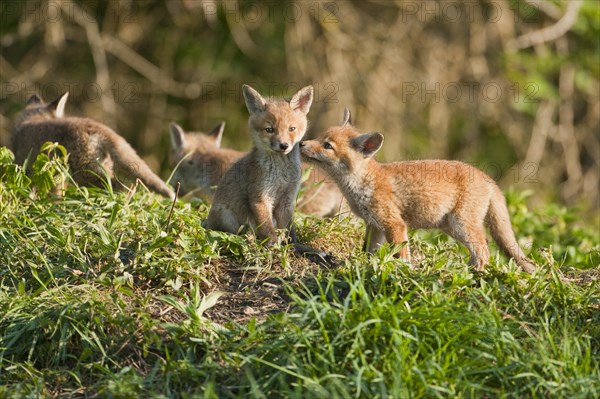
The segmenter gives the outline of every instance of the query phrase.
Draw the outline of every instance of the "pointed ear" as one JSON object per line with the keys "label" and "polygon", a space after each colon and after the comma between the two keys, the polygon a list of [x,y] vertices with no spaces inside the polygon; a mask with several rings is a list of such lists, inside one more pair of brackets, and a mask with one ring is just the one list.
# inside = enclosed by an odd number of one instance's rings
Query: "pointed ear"
{"label": "pointed ear", "polygon": [[243,93],[245,101],[248,111],[252,114],[261,112],[265,110],[266,101],[257,91],[248,85],[243,85],[242,90],[243,88]]}
{"label": "pointed ear", "polygon": [[344,112],[341,126],[352,125],[351,116],[350,110],[346,107],[344,110]]}
{"label": "pointed ear", "polygon": [[41,98],[36,94],[33,94],[28,100],[26,104],[27,105],[39,104],[43,104],[43,102]]}
{"label": "pointed ear", "polygon": [[312,86],[306,86],[295,93],[290,101],[290,105],[293,110],[301,112],[306,115],[308,113],[313,100],[313,94],[314,90]]}
{"label": "pointed ear", "polygon": [[215,145],[220,148],[225,125],[225,121],[223,121],[211,130],[208,134],[214,141]]}
{"label": "pointed ear", "polygon": [[185,144],[185,131],[177,124],[173,122],[169,125],[170,127],[170,133],[172,149],[177,149],[182,148]]}
{"label": "pointed ear", "polygon": [[69,94],[69,92],[65,92],[63,95],[49,104],[48,105],[48,109],[54,113],[55,117],[60,118],[64,117],[64,112],[66,104]]}
{"label": "pointed ear", "polygon": [[380,133],[366,133],[358,136],[352,139],[351,142],[352,145],[355,149],[363,154],[365,158],[371,157],[381,148],[384,138],[384,136]]}

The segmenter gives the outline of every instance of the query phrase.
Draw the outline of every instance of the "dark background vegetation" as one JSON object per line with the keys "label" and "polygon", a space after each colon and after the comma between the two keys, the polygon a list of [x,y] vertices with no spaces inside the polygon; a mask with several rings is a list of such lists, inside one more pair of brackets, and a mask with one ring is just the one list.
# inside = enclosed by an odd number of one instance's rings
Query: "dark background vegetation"
{"label": "dark background vegetation", "polygon": [[597,213],[599,201],[600,124],[600,18],[598,1],[383,1],[293,2],[266,1],[152,0],[2,0],[1,9],[0,70],[0,145],[9,145],[12,121],[30,95],[38,92],[48,101],[69,90],[68,114],[100,119],[128,139],[155,169],[168,176],[168,123],[175,120],[190,130],[208,130],[222,120],[227,121],[225,145],[245,150],[251,145],[246,128],[247,113],[241,97],[241,85],[248,82],[265,94],[288,95],[305,84],[314,84],[317,97],[310,114],[310,137],[339,122],[345,105],[351,109],[360,130],[384,132],[387,141],[379,158],[386,161],[421,158],[451,158],[472,162],[497,179],[504,188],[511,185],[534,191],[533,204],[556,201]]}

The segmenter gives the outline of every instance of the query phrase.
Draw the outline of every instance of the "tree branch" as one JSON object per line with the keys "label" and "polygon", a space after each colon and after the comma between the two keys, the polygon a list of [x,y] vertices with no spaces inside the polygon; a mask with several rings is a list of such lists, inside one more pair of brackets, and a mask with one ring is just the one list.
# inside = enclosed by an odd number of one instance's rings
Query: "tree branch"
{"label": "tree branch", "polygon": [[563,17],[554,24],[548,27],[527,33],[511,41],[507,46],[509,50],[523,49],[558,39],[569,31],[576,22],[580,8],[583,4],[583,0],[571,0],[567,2],[567,9]]}
{"label": "tree branch", "polygon": [[196,82],[188,83],[177,82],[158,67],[153,64],[115,37],[105,35],[101,38],[106,50],[118,58],[123,62],[154,83],[168,94],[178,97],[190,98],[190,99],[199,97],[202,91],[200,84]]}
{"label": "tree branch", "polygon": [[529,4],[540,10],[552,18],[556,20],[560,19],[562,15],[561,9],[554,4],[546,0],[524,0]]}
{"label": "tree branch", "polygon": [[551,100],[545,100],[540,103],[536,115],[530,141],[525,158],[524,163],[526,165],[532,163],[539,165],[543,156],[547,138],[550,132],[555,129],[552,121],[556,106]]}

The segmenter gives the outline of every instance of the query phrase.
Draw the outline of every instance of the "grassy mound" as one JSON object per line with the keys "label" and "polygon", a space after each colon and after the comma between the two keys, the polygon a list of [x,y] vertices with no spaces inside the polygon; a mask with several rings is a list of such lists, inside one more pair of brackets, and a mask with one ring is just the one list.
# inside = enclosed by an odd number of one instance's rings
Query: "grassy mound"
{"label": "grassy mound", "polygon": [[526,195],[510,191],[508,198],[516,232],[540,268],[532,277],[521,273],[514,263],[496,253],[485,272],[476,275],[467,265],[467,251],[445,235],[434,231],[412,233],[411,243],[415,257],[412,266],[392,257],[389,246],[370,258],[359,252],[363,229],[352,217],[323,220],[297,215],[298,230],[302,240],[336,255],[342,261],[338,268],[321,268],[293,255],[286,245],[265,248],[250,236],[237,236],[204,230],[200,223],[208,214],[205,202],[172,203],[139,187],[132,193],[69,186],[61,197],[49,193],[55,182],[69,180],[63,153],[40,155],[30,178],[13,163],[11,153],[2,147],[0,157],[0,397],[113,397],[117,398],[230,397],[402,398],[407,397],[595,397],[600,389],[600,246],[596,229],[578,223],[576,212],[553,205],[530,212],[524,205]]}

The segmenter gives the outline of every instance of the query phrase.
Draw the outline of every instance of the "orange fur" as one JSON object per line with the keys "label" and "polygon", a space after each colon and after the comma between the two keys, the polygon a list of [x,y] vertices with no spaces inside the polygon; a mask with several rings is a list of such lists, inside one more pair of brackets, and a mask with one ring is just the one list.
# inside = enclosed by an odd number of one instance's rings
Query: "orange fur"
{"label": "orange fur", "polygon": [[396,244],[405,244],[399,254],[402,258],[410,260],[407,228],[439,228],[466,246],[470,253],[470,263],[478,270],[482,270],[490,256],[483,224],[487,224],[500,248],[527,272],[533,272],[536,268],[523,254],[517,243],[510,222],[504,197],[495,182],[480,170],[462,162],[441,160],[406,161],[383,164],[377,162],[373,157],[383,144],[383,136],[379,133],[368,133],[362,134],[351,125],[349,111],[345,111],[343,124],[329,129],[320,139],[301,142],[301,152],[304,159],[321,167],[330,174],[340,187],[353,212],[365,220],[367,231],[364,250],[372,252],[385,241]]}

